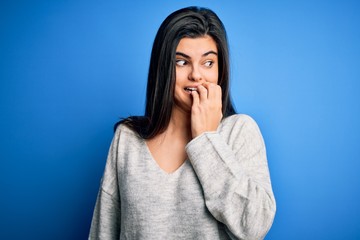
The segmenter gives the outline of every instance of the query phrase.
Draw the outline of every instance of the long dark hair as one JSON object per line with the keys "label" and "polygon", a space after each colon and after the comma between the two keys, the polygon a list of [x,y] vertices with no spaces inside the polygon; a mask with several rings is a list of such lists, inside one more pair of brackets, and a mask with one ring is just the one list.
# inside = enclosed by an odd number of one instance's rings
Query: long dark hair
{"label": "long dark hair", "polygon": [[219,69],[218,83],[222,89],[222,108],[223,116],[226,117],[235,113],[231,100],[229,90],[229,52],[226,32],[223,24],[216,14],[210,9],[198,7],[188,7],[176,11],[169,15],[161,25],[158,31],[153,44],[148,75],[145,116],[131,116],[118,122],[115,126],[115,130],[119,124],[125,124],[136,132],[144,139],[149,139],[166,130],[169,123],[174,103],[174,91],[176,78],[175,73],[175,55],[177,46],[180,40],[185,37],[195,38],[207,35],[211,36],[216,43],[218,51]]}

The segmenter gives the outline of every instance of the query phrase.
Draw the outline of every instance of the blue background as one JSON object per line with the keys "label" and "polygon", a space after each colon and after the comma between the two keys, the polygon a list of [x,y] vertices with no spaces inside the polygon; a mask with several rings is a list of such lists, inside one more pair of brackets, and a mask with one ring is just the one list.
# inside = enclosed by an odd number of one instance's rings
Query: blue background
{"label": "blue background", "polygon": [[268,158],[278,210],[273,226],[266,239],[360,239],[360,188],[359,184],[360,156],[360,26],[360,3],[356,1],[191,1],[38,1],[21,2],[9,0],[0,2],[0,160],[0,202],[0,239],[86,239],[88,232],[97,193],[113,131],[112,126],[120,117],[143,114],[147,73],[152,42],[159,26],[166,16],[179,8],[191,5],[207,6],[217,12],[227,28],[231,50],[232,70],[232,95],[238,112],[249,114],[258,122],[267,144]]}

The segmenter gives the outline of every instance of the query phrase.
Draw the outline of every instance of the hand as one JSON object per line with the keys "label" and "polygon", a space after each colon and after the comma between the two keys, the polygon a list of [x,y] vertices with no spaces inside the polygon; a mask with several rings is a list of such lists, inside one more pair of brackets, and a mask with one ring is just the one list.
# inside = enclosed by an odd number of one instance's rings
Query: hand
{"label": "hand", "polygon": [[213,83],[206,82],[203,84],[198,86],[196,91],[192,91],[193,102],[191,112],[191,127],[192,137],[194,138],[198,136],[204,132],[216,131],[219,125],[222,118],[222,91],[220,86]]}

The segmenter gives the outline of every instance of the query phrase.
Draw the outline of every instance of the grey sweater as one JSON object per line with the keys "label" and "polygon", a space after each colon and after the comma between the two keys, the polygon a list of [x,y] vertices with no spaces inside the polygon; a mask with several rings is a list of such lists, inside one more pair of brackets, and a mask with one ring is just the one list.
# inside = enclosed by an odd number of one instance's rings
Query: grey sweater
{"label": "grey sweater", "polygon": [[188,158],[181,167],[171,174],[167,173],[160,168],[152,157],[145,141],[124,125],[120,125],[116,131],[111,145],[94,212],[90,232],[89,239],[246,239],[263,239],[270,228],[272,224],[276,209],[275,201],[272,190],[268,168],[265,147],[262,136],[257,125],[253,119],[246,115],[233,115],[223,120],[216,132],[206,132],[189,142],[186,147]]}

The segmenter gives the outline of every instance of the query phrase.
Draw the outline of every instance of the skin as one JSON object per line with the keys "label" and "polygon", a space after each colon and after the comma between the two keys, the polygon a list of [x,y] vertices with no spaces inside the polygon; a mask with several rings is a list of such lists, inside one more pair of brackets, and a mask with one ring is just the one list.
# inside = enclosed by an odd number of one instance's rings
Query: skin
{"label": "skin", "polygon": [[[221,86],[217,85],[218,81],[218,59],[216,43],[211,37],[207,35],[203,37],[193,38],[184,38],[180,40],[176,50],[176,82],[174,96],[174,105],[169,125],[167,129],[162,133],[147,141],[148,147],[154,159],[162,170],[168,173],[172,173],[182,165],[187,158],[185,147],[188,142],[205,132],[216,131],[222,118]],[[184,89],[188,87],[196,88],[196,91],[188,91]]]}

